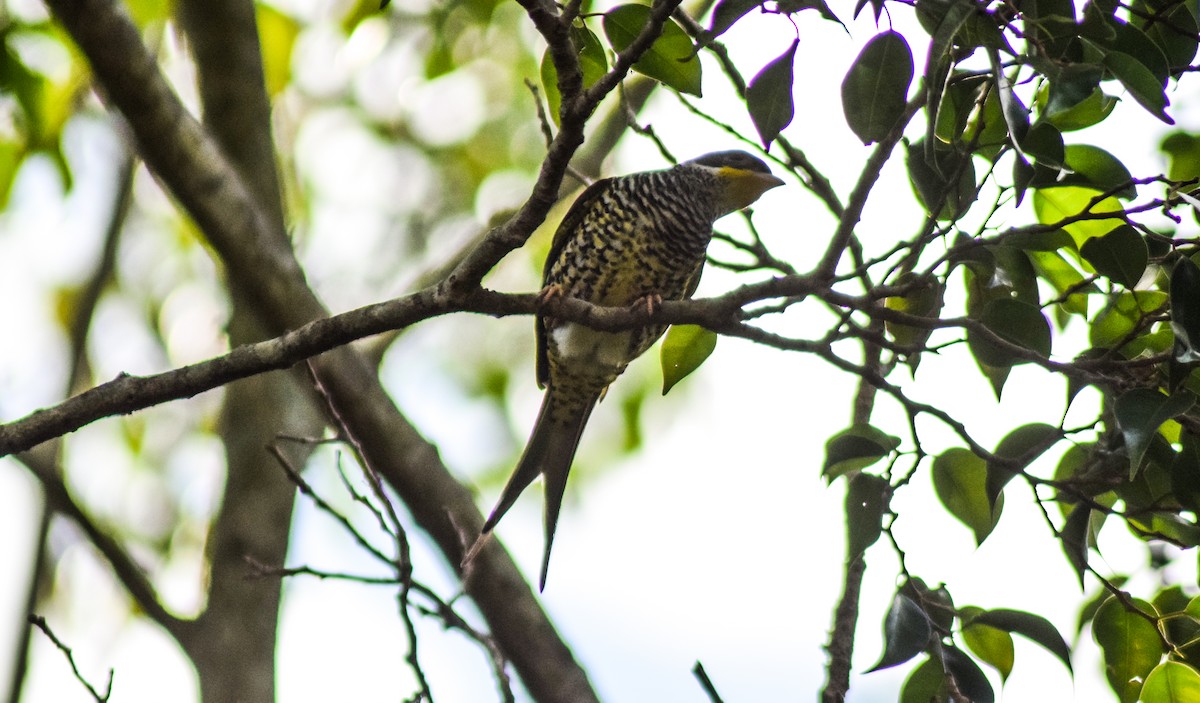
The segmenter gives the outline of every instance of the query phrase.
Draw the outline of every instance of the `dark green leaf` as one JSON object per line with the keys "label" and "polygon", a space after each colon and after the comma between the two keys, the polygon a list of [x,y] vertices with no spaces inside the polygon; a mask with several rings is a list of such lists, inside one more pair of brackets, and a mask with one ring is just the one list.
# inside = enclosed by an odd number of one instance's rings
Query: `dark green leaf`
{"label": "dark green leaf", "polygon": [[1197,46],[1200,30],[1196,15],[1197,9],[1193,3],[1170,0],[1135,0],[1132,4],[1131,23],[1144,31],[1151,41],[1162,50],[1172,73],[1178,73],[1190,64],[1197,52]]}
{"label": "dark green leaf", "polygon": [[1181,438],[1181,449],[1171,466],[1171,487],[1172,493],[1184,509],[1200,513],[1200,438],[1190,432],[1183,432]]}
{"label": "dark green leaf", "polygon": [[1141,279],[1149,260],[1149,251],[1144,239],[1131,225],[1121,225],[1103,236],[1090,239],[1080,248],[1080,254],[1098,273],[1127,288],[1133,289]]}
{"label": "dark green leaf", "polygon": [[[1161,660],[1163,652],[1157,629],[1154,624],[1143,615],[1128,611],[1118,598],[1114,597],[1104,602],[1097,612],[1093,621],[1093,635],[1102,650],[1105,666],[1105,672],[1110,685],[1122,703],[1132,703],[1138,699],[1143,681]],[[1144,613],[1153,616],[1158,616],[1152,605],[1142,600],[1133,599],[1133,605]]]}
{"label": "dark green leaf", "polygon": [[973,703],[994,703],[995,697],[994,692],[984,673],[970,657],[957,648],[950,645],[944,645],[941,649],[942,659],[944,670],[954,679],[957,689]]}
{"label": "dark green leaf", "polygon": [[1055,103],[1056,96],[1052,86],[1045,119],[1064,132],[1080,130],[1102,122],[1112,111],[1118,101],[1097,87],[1084,99],[1077,103],[1066,105],[1071,97],[1061,97],[1058,104]]}
{"label": "dark green leaf", "polygon": [[1004,73],[997,54],[992,52],[989,56],[991,60],[994,90],[999,98],[1002,116],[1007,126],[1010,140],[1019,152],[1024,152],[1023,141],[1030,127],[1029,110],[1013,91],[1011,83]]}
{"label": "dark green leaf", "polygon": [[[634,65],[633,69],[676,90],[697,96],[701,96],[701,65],[691,40],[681,27],[669,18],[663,26],[662,33]],[[651,10],[649,6],[632,4],[618,5],[604,14],[603,29],[614,50],[621,52],[631,44],[650,20]]]}
{"label": "dark green leaf", "polygon": [[[909,144],[906,151],[909,178],[923,206],[940,220],[953,220],[964,215],[976,199],[975,167],[969,155],[947,148],[927,149],[924,140]],[[932,153],[932,161],[928,159]]]}
{"label": "dark green leaf", "polygon": [[1134,58],[1151,72],[1159,82],[1160,86],[1165,88],[1170,74],[1166,58],[1160,49],[1135,25],[1122,22],[1116,22],[1116,34],[1115,41],[1110,45],[1110,49],[1124,53]]}
{"label": "dark green leaf", "polygon": [[1053,445],[1056,439],[1061,438],[1061,432],[1058,428],[1042,423],[1030,423],[1015,429],[1002,439],[994,452],[996,459],[987,462],[986,492],[990,504],[994,506],[1004,487],[1012,478]]}
{"label": "dark green leaf", "polygon": [[1103,64],[1129,92],[1131,96],[1149,112],[1166,124],[1174,124],[1174,120],[1166,114],[1165,108],[1169,105],[1169,101],[1161,84],[1153,72],[1137,59],[1127,54],[1116,51],[1108,51],[1103,57]]}
{"label": "dark green leaf", "polygon": [[1060,535],[1064,552],[1079,580],[1082,589],[1084,585],[1084,576],[1088,563],[1089,533],[1091,513],[1090,507],[1080,504],[1075,507],[1068,516],[1062,528]]}
{"label": "dark green leaf", "polygon": [[1122,163],[1106,150],[1094,146],[1081,144],[1067,146],[1065,150],[1066,165],[1071,172],[1061,181],[1061,185],[1086,185],[1107,192],[1111,192],[1118,197],[1128,199],[1136,198],[1136,190],[1131,173]]}
{"label": "dark green leaf", "polygon": [[878,663],[867,672],[884,669],[906,662],[924,650],[929,643],[933,631],[928,618],[919,605],[909,597],[898,591],[886,616],[884,624],[884,651]]}
{"label": "dark green leaf", "polygon": [[795,39],[787,50],[761,70],[748,85],[746,93],[746,105],[765,148],[792,122],[794,114],[793,93],[793,65],[799,40]]}
{"label": "dark green leaf", "polygon": [[777,0],[776,5],[778,11],[787,14],[794,14],[809,9],[815,9],[824,19],[835,22],[848,31],[845,25],[832,11],[825,0]]}
{"label": "dark green leaf", "polygon": [[[1073,240],[1064,230],[1052,230],[1048,231],[1016,231],[1004,238],[1004,244],[1021,250],[1045,252],[1055,251],[1073,245]],[[1037,264],[1033,262],[1036,269]]]}
{"label": "dark green leaf", "polygon": [[1071,52],[1074,37],[1078,35],[1079,31],[1075,18],[1075,6],[1071,0],[1031,0],[1022,3],[1021,10],[1027,29],[1026,38],[1028,55],[1060,60]]}
{"label": "dark green leaf", "polygon": [[845,504],[848,528],[848,557],[852,559],[856,558],[877,541],[881,534],[883,517],[887,509],[891,491],[891,484],[881,477],[866,473],[859,473],[849,480]]}
{"label": "dark green leaf", "polygon": [[899,438],[887,434],[869,425],[855,425],[831,437],[826,444],[826,455],[822,473],[830,481],[842,475],[865,468],[885,457],[897,448],[900,443]]}
{"label": "dark green leaf", "polygon": [[715,5],[706,38],[709,42],[724,33],[738,20],[753,9],[762,5],[763,0],[721,0]]}
{"label": "dark green leaf", "polygon": [[977,544],[981,544],[991,533],[998,521],[1002,510],[1002,500],[998,501],[994,509],[989,502],[986,490],[987,467],[984,461],[969,450],[961,448],[952,448],[935,458],[932,468],[932,479],[935,491],[940,501],[953,516],[972,530]]}
{"label": "dark green leaf", "polygon": [[986,80],[985,76],[971,76],[964,73],[956,73],[946,85],[936,116],[935,135],[941,143],[956,144],[964,142],[963,134],[980,93],[981,88]]}
{"label": "dark green leaf", "polygon": [[885,31],[872,38],[855,60],[842,83],[841,91],[844,114],[851,129],[865,145],[884,139],[898,123],[904,113],[907,94],[913,75],[913,60],[911,51],[905,39],[895,31]]}
{"label": "dark green leaf", "polygon": [[[987,302],[977,318],[982,325],[998,337],[1014,345],[1047,358],[1051,350],[1051,330],[1048,322],[1039,308],[1029,303],[1014,299],[1001,298]],[[979,361],[993,367],[1003,367],[1021,364],[1029,361],[1015,352],[1000,346],[979,332],[968,330],[967,342],[972,354]]]}
{"label": "dark green leaf", "polygon": [[1163,423],[1178,416],[1191,408],[1197,399],[1193,394],[1185,390],[1168,397],[1159,391],[1145,388],[1137,388],[1122,394],[1115,402],[1114,413],[1119,428],[1123,435],[1130,460],[1130,480],[1136,475],[1151,441]]}
{"label": "dark green leaf", "polygon": [[1200,362],[1200,268],[1189,258],[1183,257],[1177,263],[1172,271],[1170,282],[1171,328],[1175,338],[1174,357],[1176,362],[1186,364]]}
{"label": "dark green leaf", "polygon": [[[942,308],[944,287],[937,279],[922,279],[911,273],[906,273],[897,278],[896,286],[912,286],[911,291],[902,296],[893,296],[886,299],[885,304],[888,309],[917,316],[937,319]],[[925,344],[933,331],[931,327],[919,327],[891,321],[885,321],[885,328],[899,346],[918,351],[907,358],[907,362],[915,369],[921,357],[919,351]]]}
{"label": "dark green leaf", "polygon": [[663,373],[663,395],[667,394],[674,385],[697,369],[714,351],[718,337],[716,333],[696,325],[672,325],[668,330],[661,348],[661,366]]}
{"label": "dark green leaf", "polygon": [[994,609],[983,612],[970,622],[985,624],[1012,633],[1018,634],[1038,644],[1056,656],[1068,670],[1072,671],[1070,647],[1054,625],[1044,617],[1023,611],[1008,609]]}

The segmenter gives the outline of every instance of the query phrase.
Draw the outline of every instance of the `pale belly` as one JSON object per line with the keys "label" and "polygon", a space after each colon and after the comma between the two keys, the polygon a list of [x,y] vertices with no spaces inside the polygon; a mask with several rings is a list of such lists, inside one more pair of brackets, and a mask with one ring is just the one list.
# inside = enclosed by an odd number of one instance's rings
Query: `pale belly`
{"label": "pale belly", "polygon": [[609,382],[624,370],[630,359],[633,331],[607,332],[592,329],[577,323],[563,322],[550,332],[551,355],[557,359],[559,364],[567,365],[577,374],[608,378]]}

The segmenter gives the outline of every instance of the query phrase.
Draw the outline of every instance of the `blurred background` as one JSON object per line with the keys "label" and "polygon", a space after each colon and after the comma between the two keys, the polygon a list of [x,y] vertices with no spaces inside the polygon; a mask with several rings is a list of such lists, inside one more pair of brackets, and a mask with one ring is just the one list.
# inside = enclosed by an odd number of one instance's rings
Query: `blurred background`
{"label": "blurred background", "polygon": [[[855,381],[813,358],[722,337],[708,363],[663,398],[656,350],[634,363],[595,412],[573,470],[544,604],[603,698],[624,701],[706,701],[690,670],[700,660],[726,701],[808,699],[824,680],[825,645],[842,582],[844,485],[820,477],[826,438],[849,425]],[[516,2],[394,0],[383,13],[371,2],[280,0],[256,5],[290,233],[311,285],[335,313],[417,290],[527,197],[545,151],[537,107],[542,42]],[[11,421],[121,373],[148,374],[209,358],[227,351],[228,300],[219,268],[191,224],[128,149],[124,130],[90,91],[86,64],[37,0],[3,0],[0,27],[6,53],[0,121],[0,420]],[[0,469],[0,691],[11,691],[23,649],[29,647],[21,701],[92,701],[52,642],[24,625],[29,610],[44,616],[89,680],[101,687],[114,670],[113,701],[199,701],[196,674],[172,638],[142,616],[85,535],[69,519],[47,518],[45,496],[22,462],[9,456]],[[90,425],[66,438],[59,449],[62,478],[74,498],[144,566],[169,610],[184,618],[204,608],[207,573],[205,546],[225,481],[219,418],[223,390]],[[523,445],[541,399],[533,378],[532,319],[442,317],[361,345],[379,358],[385,387],[459,478],[478,487],[480,508],[490,508]],[[1027,609],[1048,616],[1070,640],[1084,594],[1028,496],[1010,493],[1004,518],[983,547],[937,504],[927,475],[919,474],[894,500],[907,568],[931,584],[945,582],[959,604]],[[277,655],[278,700],[406,700],[415,689],[392,587],[298,575],[285,578]],[[838,94],[845,71],[877,27],[869,13],[832,4],[845,29],[811,11],[784,18],[752,11],[722,38],[735,64],[754,72],[784,52],[798,32],[794,121],[786,133],[843,194],[851,188],[869,151],[846,127]],[[629,96],[650,96],[634,120],[659,140],[628,131],[612,149],[582,152],[581,171],[591,177],[668,166],[659,144],[680,160],[757,141],[749,116],[711,55],[703,51],[704,98],[647,90],[644,77],[629,80]],[[909,392],[950,412],[990,447],[1019,422],[1058,422],[1066,409],[1064,384],[1031,367],[1016,369],[998,402],[961,346],[923,360]],[[814,196],[792,180],[755,205],[754,226],[774,255],[803,269],[822,254],[836,221]],[[1018,638],[1016,666],[1001,695],[1011,701],[1108,699],[1096,649],[1086,632],[1079,638],[1075,679],[1044,650]],[[416,618],[423,663],[439,701],[496,700],[488,659],[480,647],[432,618]],[[329,572],[387,576],[328,515],[297,497],[286,564]],[[924,218],[897,157],[886,167],[857,232],[868,247],[879,251],[918,228]],[[898,557],[882,544],[869,551],[855,669],[865,671],[880,657],[882,622],[897,584]],[[167,3],[133,0],[128,5],[181,96],[196,106],[193,65]],[[305,479],[369,537],[382,540],[371,515],[347,494],[338,470],[363,491],[364,480],[345,450],[324,445],[308,457]],[[1161,172],[1160,139],[1127,99],[1099,129],[1119,136],[1120,158],[1134,171]],[[536,574],[542,547],[540,494],[531,490],[497,529],[499,536],[528,575]],[[508,256],[484,284],[505,291],[536,291],[549,237],[565,202],[527,246]],[[1118,525],[1102,532],[1104,572],[1143,572],[1148,552]],[[410,533],[417,576],[449,601],[459,586],[438,552],[414,529]],[[891,701],[912,665],[854,677],[850,701]],[[797,337],[829,325],[829,312],[796,310],[776,324]],[[715,295],[758,277],[710,267],[697,295]],[[1191,93],[1179,88],[1172,115],[1184,127],[1200,128]],[[610,95],[592,125],[626,126],[625,109]],[[875,424],[903,435],[907,420],[883,398]],[[923,426],[928,448],[957,444],[949,432]],[[717,229],[746,241],[747,222],[733,215]],[[1196,581],[1191,557],[1172,566],[1174,578]],[[1094,414],[1097,397],[1085,392],[1071,410]],[[886,19],[919,37],[914,19],[896,14]],[[736,261],[739,253],[718,241],[712,257]],[[457,606],[479,623],[465,598]]]}

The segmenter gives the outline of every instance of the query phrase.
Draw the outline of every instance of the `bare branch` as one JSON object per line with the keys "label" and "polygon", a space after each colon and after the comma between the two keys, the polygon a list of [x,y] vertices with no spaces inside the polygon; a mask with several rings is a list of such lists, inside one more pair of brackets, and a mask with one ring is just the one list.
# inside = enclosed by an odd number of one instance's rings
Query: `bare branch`
{"label": "bare branch", "polygon": [[102,695],[82,674],[78,668],[71,648],[64,644],[53,632],[48,625],[44,617],[31,614],[28,619],[29,623],[43,632],[46,636],[65,656],[70,666],[74,676],[88,691],[97,703],[106,703],[111,696],[114,673],[113,669],[109,669],[108,682]]}

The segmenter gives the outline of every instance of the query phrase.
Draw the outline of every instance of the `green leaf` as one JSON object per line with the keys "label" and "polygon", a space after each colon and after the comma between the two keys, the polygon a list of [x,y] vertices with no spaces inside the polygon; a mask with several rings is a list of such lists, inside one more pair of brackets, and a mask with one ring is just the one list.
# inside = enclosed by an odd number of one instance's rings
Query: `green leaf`
{"label": "green leaf", "polygon": [[1103,60],[1103,64],[1129,92],[1132,97],[1149,112],[1166,124],[1173,125],[1175,121],[1166,114],[1165,109],[1169,104],[1164,88],[1155,74],[1140,61],[1132,56],[1118,51],[1106,51]]}
{"label": "green leaf", "polygon": [[1190,64],[1197,52],[1198,40],[1200,40],[1200,24],[1197,23],[1196,8],[1193,4],[1171,0],[1135,0],[1132,4],[1130,23],[1144,31],[1151,41],[1161,49],[1172,73],[1178,73]]}
{"label": "green leaf", "polygon": [[845,510],[847,517],[848,543],[848,559],[855,559],[878,540],[882,532],[883,513],[887,510],[892,488],[889,482],[883,478],[869,473],[859,473],[850,479],[845,502]]}
{"label": "green leaf", "polygon": [[985,624],[1003,631],[1020,635],[1043,647],[1058,658],[1068,670],[1072,671],[1070,647],[1054,625],[1044,617],[1024,611],[1009,609],[994,609],[983,612],[972,619],[971,623]]}
{"label": "green leaf", "polygon": [[999,520],[1003,503],[998,501],[994,510],[989,501],[986,489],[987,470],[985,461],[965,448],[952,448],[935,458],[932,468],[932,479],[935,491],[940,501],[953,516],[972,530],[977,544],[981,544],[990,534]]}
{"label": "green leaf", "polygon": [[1030,423],[1017,428],[1012,431],[1002,439],[993,453],[997,459],[987,462],[986,492],[989,503],[995,506],[1003,488],[1012,478],[1053,445],[1055,440],[1061,437],[1061,432],[1058,428],[1042,423]]}
{"label": "green leaf", "polygon": [[255,8],[262,55],[265,84],[268,94],[273,97],[283,90],[291,80],[291,60],[293,47],[300,30],[299,24],[291,17],[267,5],[257,4]]}
{"label": "green leaf", "polygon": [[967,212],[976,199],[975,169],[970,155],[948,148],[935,147],[927,149],[925,139],[908,145],[906,150],[908,174],[918,198],[927,211],[940,220],[955,220]]}
{"label": "green leaf", "polygon": [[1045,116],[1046,120],[1064,132],[1081,130],[1099,123],[1108,117],[1117,104],[1117,99],[1104,93],[1100,88],[1096,87],[1085,99],[1069,106],[1055,106],[1052,92]]}
{"label": "green leaf", "polygon": [[918,604],[899,590],[895,595],[884,622],[884,650],[878,663],[869,669],[867,673],[902,664],[926,649],[933,632],[928,617]]}
{"label": "green leaf", "polygon": [[1027,231],[1023,230],[1015,231],[1004,237],[1003,241],[1005,245],[1026,251],[1049,252],[1072,246],[1075,241],[1063,230],[1048,230],[1050,231],[1041,230]]}
{"label": "green leaf", "polygon": [[1167,135],[1161,143],[1160,148],[1168,157],[1169,166],[1167,175],[1171,180],[1186,181],[1200,177],[1200,138],[1189,133],[1178,131]]}
{"label": "green leaf", "polygon": [[799,41],[797,37],[784,53],[764,67],[752,80],[746,89],[746,105],[765,148],[778,137],[779,133],[791,123],[794,115],[793,90],[793,69],[795,56]]}
{"label": "green leaf", "polygon": [[1160,87],[1166,87],[1170,74],[1166,58],[1156,44],[1149,39],[1147,35],[1136,26],[1125,22],[1115,22],[1115,38],[1108,49],[1121,52],[1134,58],[1149,70],[1159,82]]}
{"label": "green leaf", "polygon": [[1149,251],[1144,238],[1131,225],[1120,225],[1104,235],[1087,240],[1080,249],[1080,254],[1098,273],[1127,288],[1133,289],[1141,279],[1149,262]]}
{"label": "green leaf", "polygon": [[[1016,299],[1000,298],[987,302],[976,319],[991,332],[1008,342],[1047,358],[1051,351],[1051,329],[1044,315],[1037,306]],[[1030,362],[973,330],[968,330],[967,339],[970,351],[977,360],[992,367],[1007,367]]]}
{"label": "green leaf", "polygon": [[895,127],[904,113],[908,90],[912,81],[914,68],[911,50],[903,36],[893,31],[884,31],[869,41],[855,60],[842,83],[841,90],[843,110],[848,124],[857,137],[865,144],[883,140]]}
{"label": "green leaf", "polygon": [[[1066,296],[1065,300],[1060,304],[1063,310],[1071,314],[1086,315],[1088,310],[1088,293],[1097,291],[1093,284],[1085,284],[1082,274],[1077,270],[1058,252],[1044,251],[1028,251],[1027,255],[1039,278],[1049,283],[1059,296]],[[1054,233],[1066,235],[1069,243],[1073,245],[1073,239],[1060,229]]]}
{"label": "green leaf", "polygon": [[1170,397],[1154,389],[1137,388],[1123,394],[1116,399],[1114,413],[1119,428],[1123,435],[1130,460],[1129,480],[1135,477],[1152,440],[1163,423],[1184,413],[1195,404],[1196,396],[1183,389]]}
{"label": "green leaf", "polygon": [[966,698],[974,703],[994,703],[995,695],[990,683],[983,672],[970,657],[952,645],[944,645],[941,649],[943,667],[948,674],[953,677],[957,688]]}
{"label": "green leaf", "polygon": [[941,142],[948,144],[959,144],[964,142],[964,132],[980,94],[987,77],[969,75],[963,72],[956,72],[946,86],[936,113],[935,136]]}
{"label": "green leaf", "polygon": [[1002,682],[1006,681],[1012,670],[1014,659],[1014,647],[1011,635],[1006,631],[978,622],[972,622],[972,618],[982,612],[980,608],[968,607],[962,609],[962,617],[965,624],[962,629],[963,642],[981,660],[994,668],[1000,673]]}
{"label": "green leaf", "polygon": [[1141,691],[1142,700],[1146,703],[1183,703],[1191,701],[1200,701],[1200,674],[1193,667],[1183,663],[1169,660],[1161,663],[1152,670],[1146,678]]}
{"label": "green leaf", "polygon": [[1034,191],[1033,205],[1038,221],[1043,224],[1059,226],[1073,236],[1077,246],[1082,246],[1084,242],[1093,237],[1100,236],[1125,223],[1121,218],[1076,219],[1085,214],[1091,216],[1107,213],[1121,213],[1124,208],[1116,197],[1103,197],[1102,191],[1074,186],[1043,188]]}
{"label": "green leaf", "polygon": [[1060,537],[1065,555],[1075,572],[1079,580],[1082,589],[1084,585],[1084,575],[1087,570],[1089,542],[1088,538],[1091,521],[1091,508],[1086,505],[1081,504],[1074,507],[1068,516],[1060,532]]}
{"label": "green leaf", "polygon": [[1168,295],[1160,291],[1144,291],[1136,290],[1123,292],[1111,300],[1107,306],[1096,316],[1089,329],[1089,339],[1092,346],[1099,348],[1113,348],[1122,343],[1129,343],[1129,335],[1142,324],[1144,318],[1159,311],[1168,302]]}
{"label": "green leaf", "polygon": [[[1103,652],[1106,677],[1121,703],[1132,703],[1138,699],[1144,680],[1161,660],[1163,652],[1157,629],[1153,623],[1142,615],[1128,611],[1118,598],[1114,597],[1104,602],[1097,612],[1093,621],[1093,636]],[[1147,614],[1156,617],[1157,613],[1151,604],[1138,599],[1131,599],[1135,607]]]}
{"label": "green leaf", "polygon": [[[943,306],[944,286],[935,278],[923,279],[910,272],[906,272],[897,278],[895,285],[899,287],[911,286],[910,291],[904,295],[888,297],[884,302],[888,309],[916,316],[937,319]],[[891,321],[885,321],[885,328],[899,346],[911,349],[916,352],[908,356],[907,361],[915,370],[921,358],[920,351],[928,340],[933,330],[933,327],[919,327]]]}
{"label": "green leaf", "polygon": [[1175,338],[1174,349],[1174,359],[1177,363],[1188,364],[1200,361],[1200,268],[1190,258],[1182,257],[1173,268],[1170,280],[1171,321],[1170,326]]}
{"label": "green leaf", "polygon": [[932,658],[928,658],[913,670],[905,682],[901,691],[900,703],[930,703],[936,701],[940,703],[945,700],[945,675],[940,662]]}
{"label": "green leaf", "polygon": [[[701,96],[701,64],[691,40],[683,29],[670,18],[663,25],[662,33],[634,65],[633,69],[680,92]],[[649,6],[633,4],[618,5],[604,14],[603,29],[614,50],[620,52],[630,46],[650,20],[651,10]]]}
{"label": "green leaf", "polygon": [[706,40],[711,41],[725,32],[742,17],[755,8],[763,5],[763,0],[720,0],[714,8]]}
{"label": "green leaf", "polygon": [[1054,174],[1049,178],[1043,176],[1034,180],[1033,187],[1049,188],[1057,186],[1082,186],[1110,193],[1118,198],[1129,199],[1136,197],[1136,189],[1130,171],[1108,151],[1095,146],[1079,144],[1066,146],[1064,152],[1064,161],[1067,170],[1060,174]]}
{"label": "green leaf", "polygon": [[885,433],[870,425],[855,425],[838,433],[829,439],[826,444],[826,457],[821,474],[830,481],[842,475],[865,468],[890,454],[900,445],[900,439]]}
{"label": "green leaf", "polygon": [[833,12],[825,0],[777,0],[776,5],[778,11],[787,14],[794,14],[807,9],[815,9],[825,19],[829,21],[835,22],[848,32],[849,32],[845,25]]}
{"label": "green leaf", "polygon": [[[578,52],[578,58],[582,76],[582,84],[585,89],[591,86],[607,72],[608,66],[605,50],[598,37],[581,22],[571,26],[571,32],[574,45]],[[541,77],[549,113],[555,124],[560,124],[561,95],[558,85],[557,70],[548,49],[543,55],[540,68]]]}
{"label": "green leaf", "polygon": [[1181,438],[1181,448],[1171,466],[1171,492],[1183,508],[1190,511],[1200,513],[1200,438],[1190,432],[1183,432]]}
{"label": "green leaf", "polygon": [[663,373],[663,395],[667,394],[674,385],[697,369],[713,352],[717,343],[717,334],[700,326],[692,325],[672,325],[668,330],[661,348],[661,366]]}

